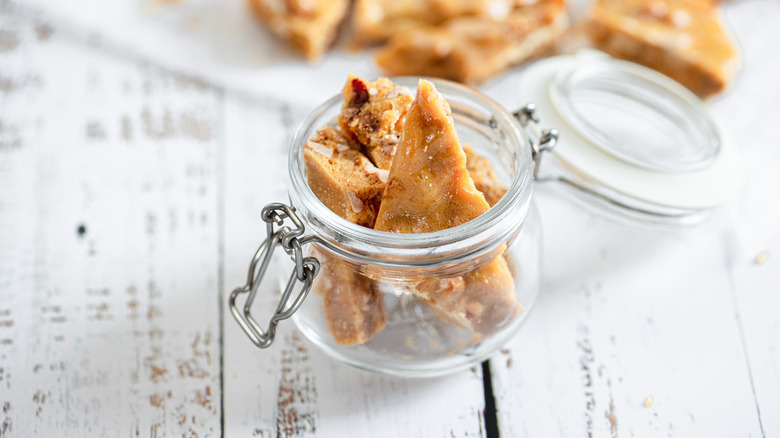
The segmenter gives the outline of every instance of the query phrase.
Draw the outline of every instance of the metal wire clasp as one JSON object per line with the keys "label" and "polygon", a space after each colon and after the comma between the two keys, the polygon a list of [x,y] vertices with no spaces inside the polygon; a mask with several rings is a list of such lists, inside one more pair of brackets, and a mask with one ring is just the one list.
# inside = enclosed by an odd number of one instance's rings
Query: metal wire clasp
{"label": "metal wire clasp", "polygon": [[[320,262],[314,257],[303,257],[301,238],[305,232],[305,227],[293,208],[280,203],[272,203],[262,209],[262,219],[267,225],[267,237],[255,254],[250,265],[247,282],[244,286],[236,289],[230,294],[229,305],[234,317],[253,343],[260,348],[266,348],[273,343],[277,324],[282,320],[289,318],[300,306],[307,295],[320,268]],[[296,264],[266,331],[262,329],[252,316],[250,310],[259,285],[271,261],[273,252],[277,245],[280,245]],[[241,311],[236,302],[238,295],[249,292]],[[304,285],[290,304],[296,280]],[[283,226],[288,217],[295,228]],[[281,228],[275,229],[275,225]]]}
{"label": "metal wire clasp", "polygon": [[558,130],[554,128],[546,129],[540,129],[538,125],[540,121],[536,113],[536,105],[533,103],[529,103],[519,110],[514,112],[513,114],[523,127],[531,131],[532,139],[532,155],[535,165],[533,172],[534,179],[537,177],[539,171],[543,153],[552,150],[556,144],[559,136]]}

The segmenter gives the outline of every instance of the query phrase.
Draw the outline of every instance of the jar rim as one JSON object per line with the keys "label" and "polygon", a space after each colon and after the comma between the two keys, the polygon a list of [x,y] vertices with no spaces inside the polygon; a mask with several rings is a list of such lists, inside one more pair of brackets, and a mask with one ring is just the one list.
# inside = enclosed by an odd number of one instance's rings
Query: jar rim
{"label": "jar rim", "polygon": [[[333,212],[318,199],[307,183],[302,149],[314,131],[333,121],[324,117],[335,107],[341,108],[343,97],[340,93],[327,100],[307,115],[291,140],[288,158],[288,176],[290,180],[290,196],[293,206],[299,210],[303,209],[306,222],[314,226],[317,236],[327,229],[334,238],[319,242],[347,257],[381,265],[410,263],[416,266],[423,264],[444,263],[454,257],[461,257],[466,253],[479,253],[492,250],[504,243],[519,229],[528,213],[533,179],[532,143],[529,135],[512,113],[492,99],[475,89],[445,79],[412,77],[390,77],[394,83],[411,88],[416,86],[419,79],[430,80],[456,110],[450,98],[454,96],[469,103],[465,109],[480,110],[490,116],[480,121],[511,145],[512,157],[515,166],[512,182],[504,196],[486,212],[469,221],[454,227],[426,233],[395,233],[376,230],[352,223]],[[485,117],[476,112],[473,117]],[[345,240],[356,245],[345,245]]]}

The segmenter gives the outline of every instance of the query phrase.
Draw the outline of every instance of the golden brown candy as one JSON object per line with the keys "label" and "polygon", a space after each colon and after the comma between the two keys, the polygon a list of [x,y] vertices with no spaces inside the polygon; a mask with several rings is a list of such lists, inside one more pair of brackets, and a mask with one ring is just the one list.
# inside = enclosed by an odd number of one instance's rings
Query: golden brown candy
{"label": "golden brown candy", "polygon": [[332,127],[325,127],[316,133],[304,146],[304,159],[309,186],[317,197],[331,210],[348,221],[371,228],[374,224],[387,179],[387,171],[375,167],[339,129]]}
{"label": "golden brown candy", "polygon": [[385,78],[380,78],[375,81],[371,82],[351,74],[342,92],[345,101],[338,121],[343,131],[364,147],[366,154],[377,167],[387,170],[390,166],[404,125],[405,119],[413,98],[409,90],[405,87],[399,86]]}
{"label": "golden brown candy", "polygon": [[[490,207],[482,194],[477,191],[466,167],[466,155],[458,140],[449,106],[430,81],[420,80],[416,98],[410,109],[398,149],[391,168],[387,186],[374,229],[405,233],[425,233],[450,228],[468,221],[487,211]],[[413,291],[444,320],[466,327],[481,335],[490,333],[510,321],[524,309],[516,300],[513,279],[504,258],[499,256],[477,269],[460,277],[422,281]]]}
{"label": "golden brown candy", "polygon": [[454,227],[477,217],[489,209],[489,205],[482,194],[477,190],[466,168],[466,156],[458,140],[449,105],[430,81],[420,80],[417,90],[417,96],[408,113],[405,126],[390,170],[387,184],[374,228],[381,231],[408,233],[430,232]]}
{"label": "golden brown candy", "polygon": [[643,64],[673,78],[701,97],[720,92],[732,82],[738,67],[738,55],[734,44],[725,31],[718,14],[716,1],[710,0],[598,0],[592,7],[588,24],[588,31],[596,46],[614,56]]}
{"label": "golden brown candy", "polygon": [[314,291],[322,296],[323,304],[323,311],[327,325],[335,341],[340,345],[352,345],[365,343],[376,333],[385,328],[385,309],[383,297],[375,288],[377,283],[358,273],[356,267],[351,265],[335,256],[326,255],[325,250],[317,250],[313,255],[320,261],[322,268],[314,283]]}

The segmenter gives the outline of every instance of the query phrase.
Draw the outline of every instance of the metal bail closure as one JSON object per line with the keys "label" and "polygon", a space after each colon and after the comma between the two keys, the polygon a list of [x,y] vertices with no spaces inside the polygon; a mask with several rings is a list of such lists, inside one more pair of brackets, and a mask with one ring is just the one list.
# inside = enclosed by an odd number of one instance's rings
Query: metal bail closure
{"label": "metal bail closure", "polygon": [[[266,348],[273,343],[277,324],[281,321],[290,317],[300,306],[306,297],[320,268],[320,262],[314,257],[303,257],[302,245],[310,241],[302,237],[305,230],[303,223],[296,214],[294,209],[281,203],[272,203],[262,209],[262,219],[267,225],[267,236],[253,257],[249,269],[247,283],[231,292],[229,302],[230,309],[234,317],[253,343],[260,348]],[[290,276],[285,289],[281,295],[279,303],[267,327],[264,331],[251,315],[251,307],[259,285],[263,278],[272,258],[273,252],[277,245],[280,245],[296,264]],[[236,303],[239,294],[249,293],[241,311]],[[302,288],[292,301],[291,299],[297,281],[302,283]],[[290,219],[295,228],[283,226],[285,219]],[[274,224],[279,227],[276,231]]]}
{"label": "metal bail closure", "polygon": [[535,164],[533,172],[534,179],[536,178],[540,168],[542,156],[545,152],[551,151],[556,145],[559,135],[558,130],[554,128],[542,129],[539,126],[540,121],[537,114],[537,106],[533,103],[528,103],[522,108],[514,112],[513,114],[520,124],[530,134],[532,147],[532,157]]}

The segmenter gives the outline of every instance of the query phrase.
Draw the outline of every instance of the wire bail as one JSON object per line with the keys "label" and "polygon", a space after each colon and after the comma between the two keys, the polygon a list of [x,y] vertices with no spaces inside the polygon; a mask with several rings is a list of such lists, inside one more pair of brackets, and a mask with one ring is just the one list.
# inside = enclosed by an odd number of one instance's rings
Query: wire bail
{"label": "wire bail", "polygon": [[525,127],[531,135],[532,151],[532,157],[535,164],[533,174],[535,179],[539,172],[542,156],[544,152],[551,151],[556,145],[559,135],[558,130],[554,128],[546,129],[540,129],[539,126],[540,121],[536,112],[536,105],[533,103],[528,103],[522,108],[512,113],[524,129]]}
{"label": "wire bail", "polygon": [[[244,286],[234,289],[230,296],[229,303],[231,312],[243,330],[258,348],[267,348],[273,343],[277,326],[279,322],[290,317],[300,306],[310,291],[313,281],[320,269],[320,262],[315,257],[303,257],[302,244],[299,239],[305,233],[305,227],[293,208],[281,203],[272,203],[263,208],[261,218],[266,223],[267,237],[256,252],[250,264],[247,282]],[[274,250],[279,244],[296,264],[291,274],[267,329],[263,330],[251,315],[251,307],[260,284],[271,261]],[[249,293],[241,311],[236,301],[239,295]],[[291,302],[296,282],[302,283],[302,288]],[[295,227],[284,226],[285,219],[289,219]]]}

